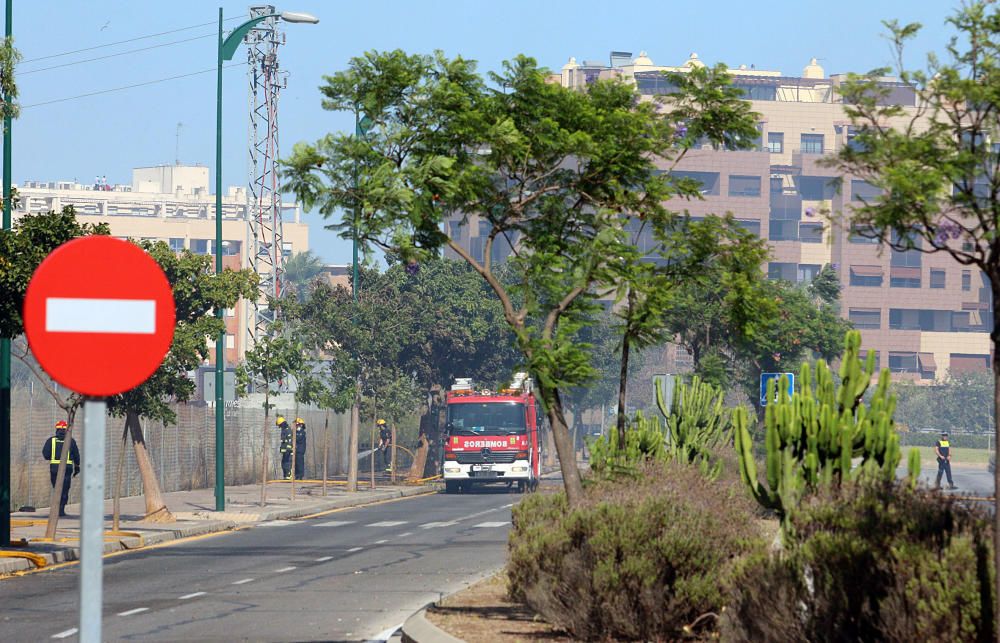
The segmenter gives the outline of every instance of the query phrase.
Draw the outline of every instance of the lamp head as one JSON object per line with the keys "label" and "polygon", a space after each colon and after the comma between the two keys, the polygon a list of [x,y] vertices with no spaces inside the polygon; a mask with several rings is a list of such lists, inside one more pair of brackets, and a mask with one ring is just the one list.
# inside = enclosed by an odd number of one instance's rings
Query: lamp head
{"label": "lamp head", "polygon": [[310,14],[301,12],[283,12],[278,15],[283,21],[291,23],[300,23],[315,24],[319,22],[318,18]]}

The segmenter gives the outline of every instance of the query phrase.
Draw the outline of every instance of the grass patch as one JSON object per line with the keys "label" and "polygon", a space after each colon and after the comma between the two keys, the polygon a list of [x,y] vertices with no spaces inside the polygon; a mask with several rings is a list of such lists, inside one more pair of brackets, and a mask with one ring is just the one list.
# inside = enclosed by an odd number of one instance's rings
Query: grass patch
{"label": "grass patch", "polygon": [[[978,449],[955,447],[951,447],[952,465],[969,464],[987,464],[991,451],[984,449]],[[936,456],[934,451],[934,447],[912,447],[902,446],[903,453],[908,453],[909,449],[916,449],[920,452],[922,461],[936,463]]]}

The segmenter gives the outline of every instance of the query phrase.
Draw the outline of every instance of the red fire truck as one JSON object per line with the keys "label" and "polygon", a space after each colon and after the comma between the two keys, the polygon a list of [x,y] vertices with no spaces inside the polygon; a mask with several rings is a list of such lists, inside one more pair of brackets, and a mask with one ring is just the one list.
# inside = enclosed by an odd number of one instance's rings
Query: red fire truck
{"label": "red fire truck", "polygon": [[496,392],[475,389],[470,378],[459,378],[446,395],[447,407],[446,440],[444,449],[443,472],[447,493],[462,492],[475,484],[506,483],[509,488],[516,483],[519,493],[536,487],[540,472],[539,425],[538,410],[531,388],[531,380],[523,373],[517,373],[510,387]]}

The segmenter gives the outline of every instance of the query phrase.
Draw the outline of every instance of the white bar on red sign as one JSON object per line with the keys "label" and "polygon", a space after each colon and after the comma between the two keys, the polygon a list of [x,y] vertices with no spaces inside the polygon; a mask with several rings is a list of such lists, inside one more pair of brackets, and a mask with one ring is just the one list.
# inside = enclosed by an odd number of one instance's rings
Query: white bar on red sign
{"label": "white bar on red sign", "polygon": [[45,327],[47,332],[84,333],[149,334],[154,334],[156,330],[156,300],[145,300],[82,298],[46,298],[46,322]]}

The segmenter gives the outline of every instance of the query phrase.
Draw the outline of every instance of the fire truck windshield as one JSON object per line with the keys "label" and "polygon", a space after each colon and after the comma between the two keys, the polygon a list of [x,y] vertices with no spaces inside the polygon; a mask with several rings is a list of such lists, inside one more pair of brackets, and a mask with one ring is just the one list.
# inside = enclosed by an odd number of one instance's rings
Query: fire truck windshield
{"label": "fire truck windshield", "polygon": [[526,433],[525,405],[515,402],[492,402],[488,403],[469,403],[449,404],[448,421],[449,432],[454,435],[513,435]]}

